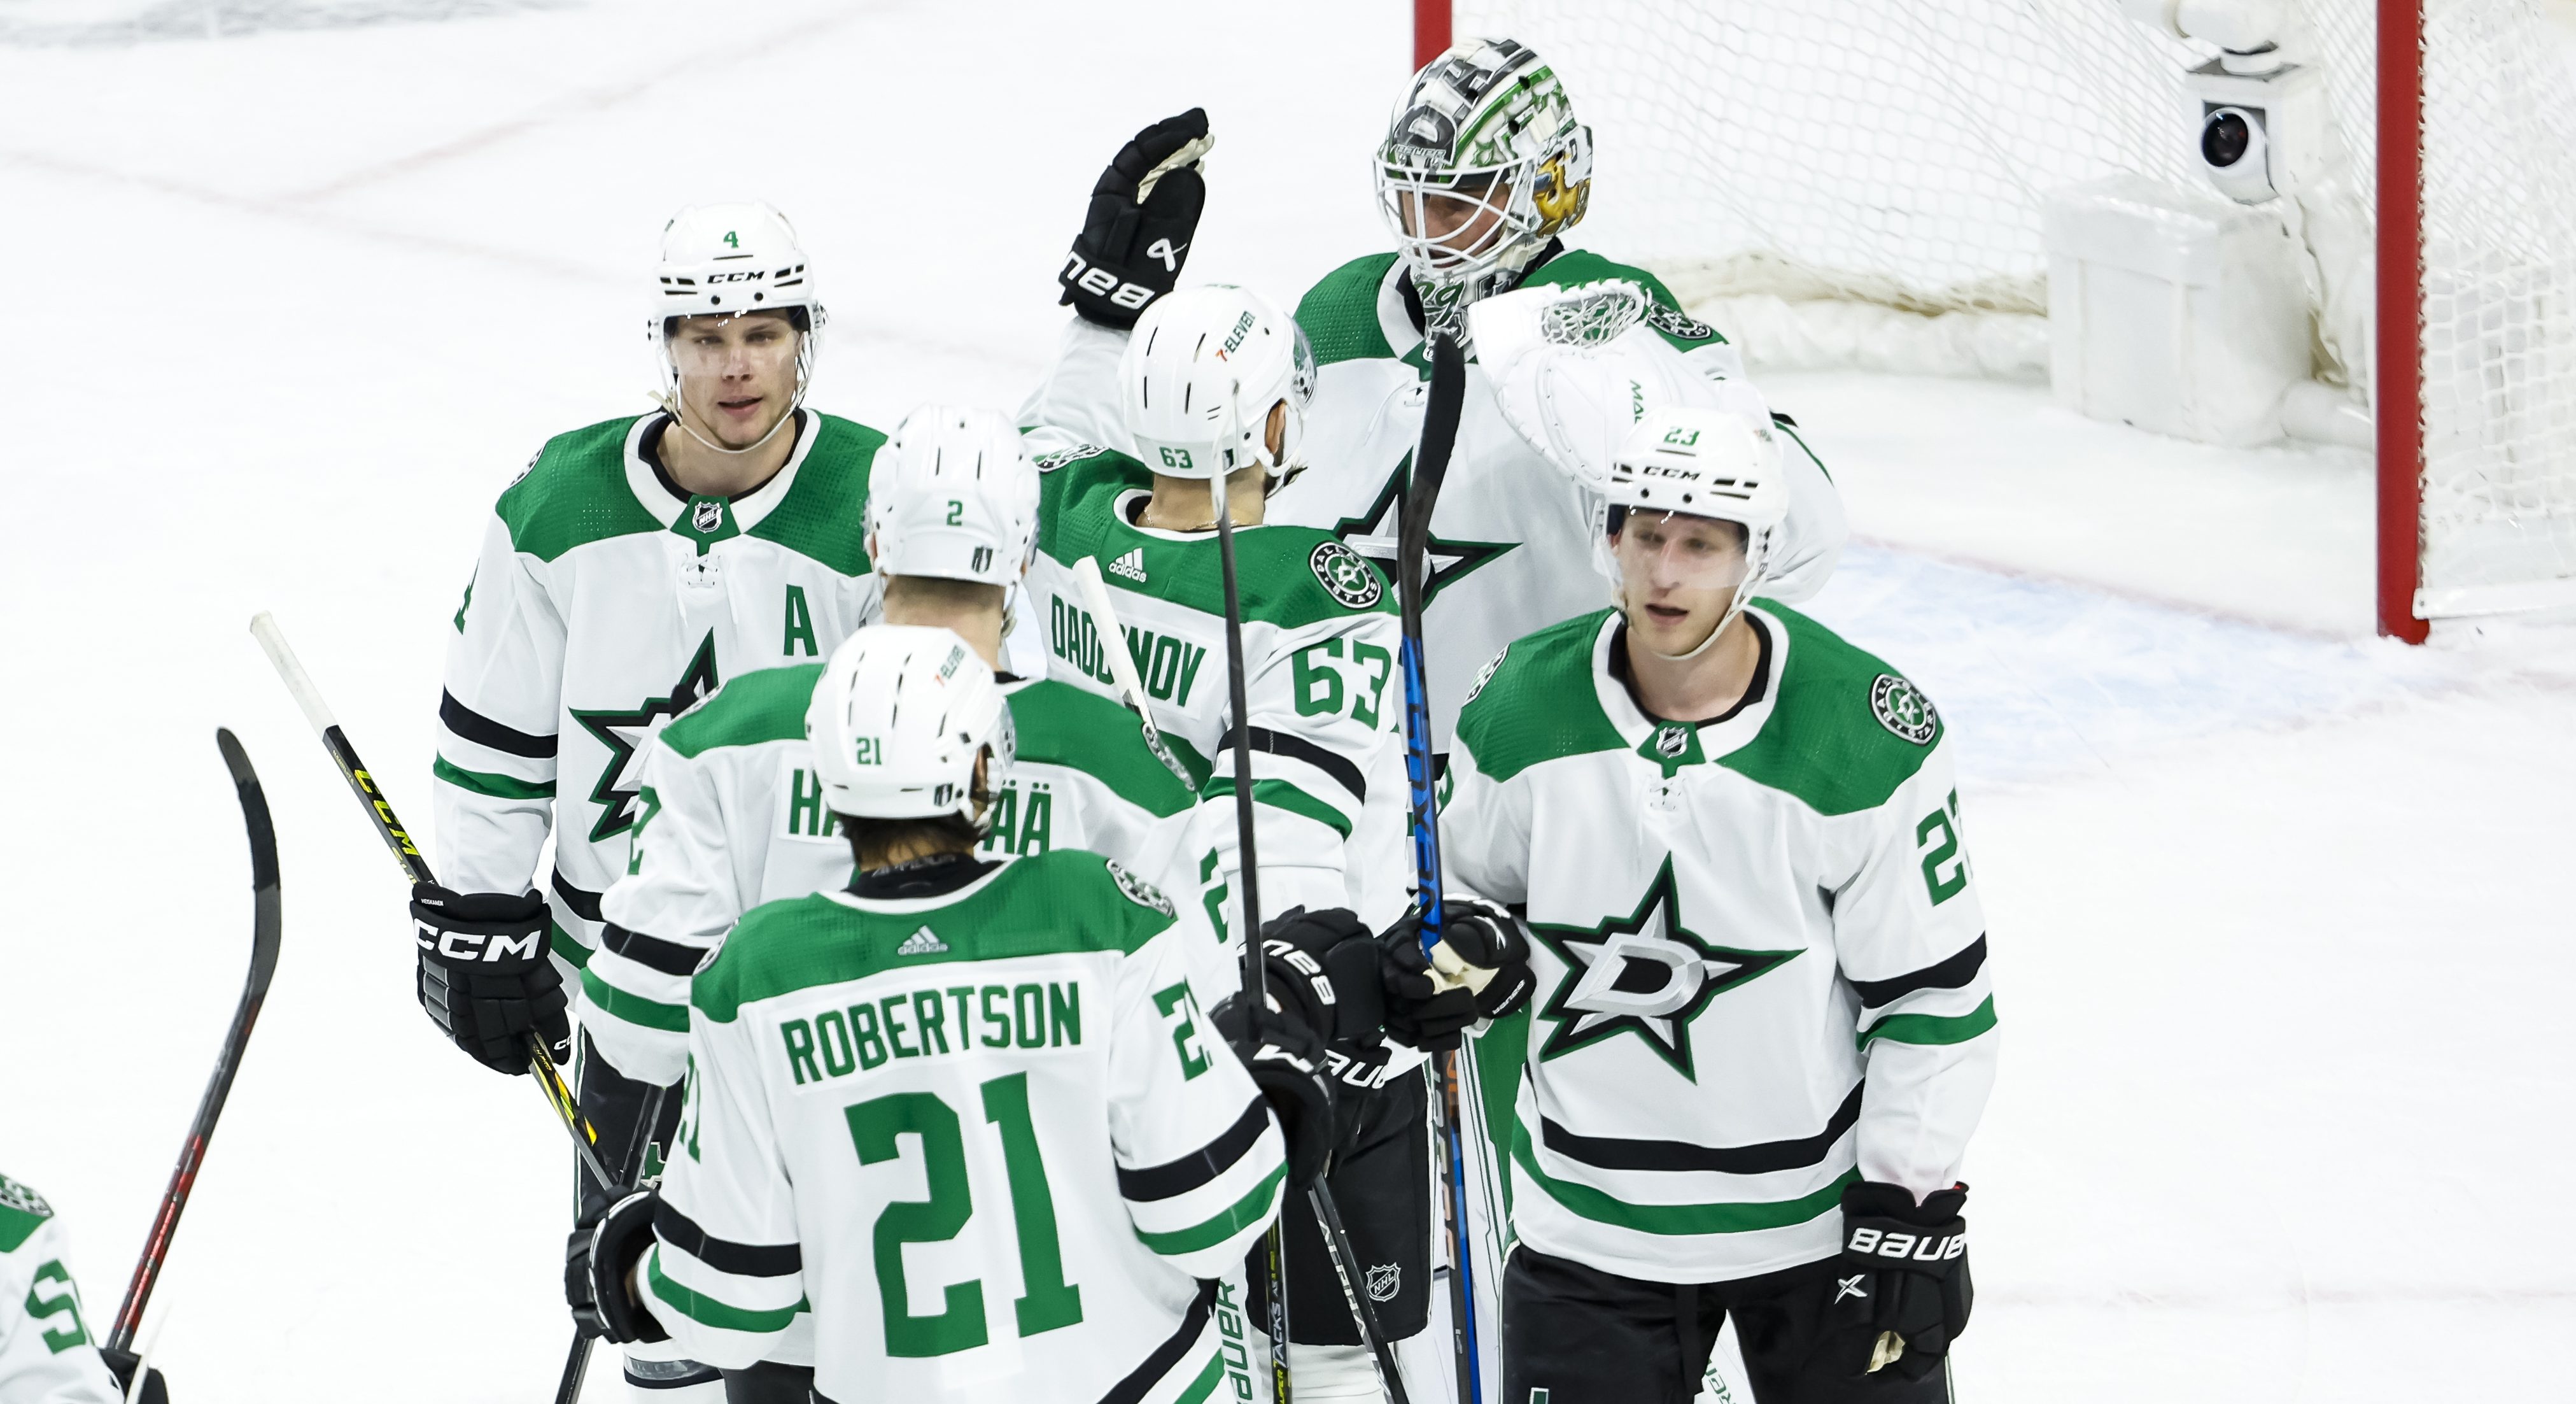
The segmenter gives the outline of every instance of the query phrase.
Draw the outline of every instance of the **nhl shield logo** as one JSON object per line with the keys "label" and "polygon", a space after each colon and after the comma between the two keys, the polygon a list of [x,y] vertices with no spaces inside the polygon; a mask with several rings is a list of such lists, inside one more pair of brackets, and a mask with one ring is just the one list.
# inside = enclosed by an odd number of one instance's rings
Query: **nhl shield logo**
{"label": "nhl shield logo", "polygon": [[1331,596],[1347,608],[1364,609],[1376,606],[1383,597],[1383,586],[1376,572],[1363,557],[1336,539],[1317,544],[1310,556],[1310,566],[1319,582]]}
{"label": "nhl shield logo", "polygon": [[711,534],[719,530],[723,524],[725,516],[725,507],[721,501],[710,499],[698,499],[691,504],[691,524],[700,534]]}
{"label": "nhl shield logo", "polygon": [[1871,707],[1880,724],[1896,736],[1918,746],[1929,745],[1936,735],[1939,725],[1937,714],[1928,698],[1904,678],[1882,673],[1876,677],[1871,690]]}
{"label": "nhl shield logo", "polygon": [[1373,1301],[1384,1302],[1393,1300],[1400,1288],[1400,1266],[1393,1264],[1369,1266],[1365,1272],[1365,1284],[1367,1293]]}
{"label": "nhl shield logo", "polygon": [[1679,724],[1668,724],[1661,728],[1655,738],[1655,750],[1666,759],[1677,759],[1687,752],[1689,741],[1689,729]]}

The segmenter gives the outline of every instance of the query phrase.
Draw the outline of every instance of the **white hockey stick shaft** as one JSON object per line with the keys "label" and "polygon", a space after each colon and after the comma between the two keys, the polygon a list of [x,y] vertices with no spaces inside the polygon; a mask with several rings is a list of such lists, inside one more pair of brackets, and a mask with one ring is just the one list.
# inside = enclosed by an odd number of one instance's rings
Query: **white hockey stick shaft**
{"label": "white hockey stick shaft", "polygon": [[1162,763],[1187,787],[1198,788],[1186,769],[1167,748],[1152,717],[1149,699],[1126,644],[1124,632],[1096,558],[1088,555],[1075,563],[1072,569],[1085,604],[1101,634],[1103,648],[1114,683],[1129,708],[1138,716],[1144,739]]}
{"label": "white hockey stick shaft", "polygon": [[249,628],[317,734],[327,733],[336,725],[336,721],[270,613],[263,611],[254,616]]}

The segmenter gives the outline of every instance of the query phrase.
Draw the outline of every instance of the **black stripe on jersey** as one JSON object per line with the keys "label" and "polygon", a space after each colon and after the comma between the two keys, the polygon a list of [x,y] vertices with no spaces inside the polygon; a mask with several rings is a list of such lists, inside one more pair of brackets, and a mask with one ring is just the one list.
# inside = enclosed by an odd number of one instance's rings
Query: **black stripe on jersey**
{"label": "black stripe on jersey", "polygon": [[611,952],[644,965],[660,973],[684,978],[693,976],[706,953],[700,949],[627,929],[612,923],[604,927],[602,946]]}
{"label": "black stripe on jersey", "polygon": [[1850,980],[1851,984],[1868,1008],[1877,1009],[1925,989],[1956,989],[1968,985],[1981,970],[1986,954],[1986,937],[1982,933],[1975,941],[1952,956],[1912,973],[1882,980]]}
{"label": "black stripe on jersey", "polygon": [[601,906],[603,894],[586,891],[571,885],[557,868],[550,876],[550,885],[555,894],[577,915],[587,921],[595,923],[603,921]]}
{"label": "black stripe on jersey", "polygon": [[1547,1149],[1576,1162],[1602,1169],[1634,1171],[1709,1171],[1733,1174],[1754,1174],[1803,1168],[1823,1162],[1840,1138],[1855,1126],[1862,1110],[1863,1086],[1857,1083],[1820,1133],[1810,1137],[1734,1147],[1709,1147],[1685,1142],[1593,1137],[1574,1134],[1552,1120],[1542,1117],[1542,1140]]}
{"label": "black stripe on jersey", "polygon": [[1199,1292],[1187,1310],[1178,1329],[1137,1367],[1100,1398],[1100,1404],[1137,1404],[1187,1357],[1204,1332],[1213,1309],[1218,1283],[1211,1280],[1201,1282]]}
{"label": "black stripe on jersey", "polygon": [[[1261,727],[1252,727],[1250,731],[1250,749],[1294,759],[1320,769],[1363,803],[1366,798],[1366,781],[1358,765],[1349,759],[1305,739]],[[1231,727],[1217,742],[1219,763],[1233,745],[1236,733]]]}
{"label": "black stripe on jersey", "polygon": [[1255,1143],[1270,1120],[1266,1100],[1256,1097],[1239,1120],[1205,1147],[1168,1163],[1136,1169],[1120,1167],[1115,1172],[1122,1197],[1131,1202],[1151,1202],[1169,1199],[1206,1185],[1239,1162]]}
{"label": "black stripe on jersey", "polygon": [[717,1270],[738,1276],[761,1277],[787,1276],[801,1271],[801,1249],[797,1244],[773,1245],[741,1244],[713,1237],[667,1201],[656,1199],[653,1224],[658,1239]]}
{"label": "black stripe on jersey", "polygon": [[443,691],[439,715],[442,723],[450,731],[466,740],[490,749],[531,759],[552,759],[558,754],[558,737],[551,735],[538,735],[522,732],[477,713],[466,707],[451,694]]}

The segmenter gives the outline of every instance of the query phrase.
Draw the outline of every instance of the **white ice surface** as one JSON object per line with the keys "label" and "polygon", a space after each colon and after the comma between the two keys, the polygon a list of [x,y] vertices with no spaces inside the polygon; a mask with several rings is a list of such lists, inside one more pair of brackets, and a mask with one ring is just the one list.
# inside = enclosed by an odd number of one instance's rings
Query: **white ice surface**
{"label": "white ice surface", "polygon": [[[42,1188],[69,1220],[92,1319],[104,1331],[232,1005],[249,924],[239,823],[207,733],[231,724],[260,763],[279,819],[287,919],[284,964],[156,1300],[162,1357],[187,1401],[522,1401],[550,1390],[566,1334],[557,1291],[568,1160],[538,1098],[443,1049],[413,1005],[399,880],[243,628],[273,608],[398,806],[422,823],[442,643],[488,502],[547,434],[641,407],[640,269],[664,215],[691,199],[769,197],[804,230],[835,314],[815,400],[883,426],[926,395],[1011,404],[1053,345],[1053,271],[1099,164],[1134,127],[1203,101],[1221,137],[1195,275],[1293,292],[1381,239],[1365,159],[1406,62],[1402,6],[992,3],[207,3],[222,38],[192,37],[188,4],[0,0],[0,437],[18,530],[0,586],[14,658],[0,830],[0,1170]],[[1815,610],[1923,681],[1956,731],[2004,1018],[2004,1076],[1970,1166],[1981,1304],[1958,1360],[1964,1398],[1994,1401],[2543,1399],[2569,1396],[2557,1358],[2576,1320],[2576,1232],[2559,1212],[2576,1115],[2560,1005],[2575,976],[2576,641],[2547,626],[2446,627],[2420,652],[2368,640],[2368,477],[2359,457],[2316,449],[2217,452],[2074,419],[2034,387],[1805,374],[1770,384],[1841,477],[1863,543]]]}

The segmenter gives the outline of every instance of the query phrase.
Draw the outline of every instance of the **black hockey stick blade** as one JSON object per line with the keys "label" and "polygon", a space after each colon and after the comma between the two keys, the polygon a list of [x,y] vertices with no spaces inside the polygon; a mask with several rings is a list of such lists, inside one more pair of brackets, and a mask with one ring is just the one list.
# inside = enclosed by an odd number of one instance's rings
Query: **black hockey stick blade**
{"label": "black hockey stick blade", "polygon": [[250,969],[224,1041],[106,1344],[113,1349],[130,1350],[174,1237],[271,982],[280,951],[282,920],[278,858],[270,812],[262,787],[243,748],[230,730],[218,729],[216,740],[236,789],[248,836],[252,870],[254,929]]}

